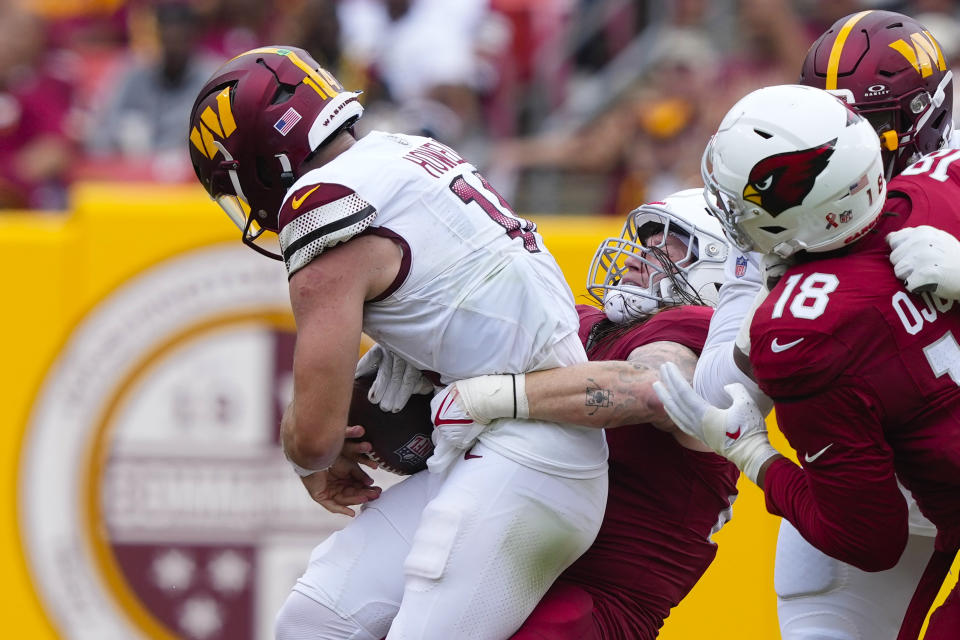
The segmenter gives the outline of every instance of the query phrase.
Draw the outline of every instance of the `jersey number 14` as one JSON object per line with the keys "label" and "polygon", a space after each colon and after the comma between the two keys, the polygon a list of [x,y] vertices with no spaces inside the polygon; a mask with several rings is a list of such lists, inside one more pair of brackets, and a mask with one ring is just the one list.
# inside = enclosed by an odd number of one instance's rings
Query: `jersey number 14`
{"label": "jersey number 14", "polygon": [[535,236],[536,225],[530,221],[517,217],[508,203],[477,171],[472,172],[478,178],[485,189],[495,196],[499,203],[499,207],[494,203],[482,192],[471,184],[461,175],[454,178],[449,185],[450,190],[465,204],[476,202],[491,219],[506,230],[508,236],[512,239],[518,237],[522,239],[524,248],[529,252],[534,253],[541,252]]}

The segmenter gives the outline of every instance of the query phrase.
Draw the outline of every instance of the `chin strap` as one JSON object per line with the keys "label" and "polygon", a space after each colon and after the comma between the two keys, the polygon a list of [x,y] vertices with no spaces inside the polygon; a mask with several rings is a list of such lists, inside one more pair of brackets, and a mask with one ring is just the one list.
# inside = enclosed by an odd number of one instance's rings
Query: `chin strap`
{"label": "chin strap", "polygon": [[256,233],[250,233],[254,218],[250,215],[243,230],[242,239],[243,243],[256,251],[260,254],[278,261],[285,262],[283,257],[280,253],[275,253],[255,243],[255,241],[264,233],[265,229],[261,227]]}
{"label": "chin strap", "polygon": [[276,154],[275,156],[279,161],[282,169],[280,176],[281,184],[288,190],[294,183],[296,181],[290,161],[286,154]]}

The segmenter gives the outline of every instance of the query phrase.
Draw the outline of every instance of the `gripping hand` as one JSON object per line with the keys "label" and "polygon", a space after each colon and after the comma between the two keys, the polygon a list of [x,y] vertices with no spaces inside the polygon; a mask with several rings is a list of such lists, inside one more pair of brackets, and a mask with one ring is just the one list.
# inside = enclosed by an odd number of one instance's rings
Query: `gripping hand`
{"label": "gripping hand", "polygon": [[375,344],[358,362],[355,378],[376,374],[376,378],[369,389],[368,398],[372,404],[378,404],[383,411],[397,413],[403,409],[411,395],[432,393],[434,387],[417,368],[393,352]]}
{"label": "gripping hand", "polygon": [[905,282],[908,290],[913,293],[930,292],[942,298],[953,300],[960,300],[960,241],[949,233],[927,225],[901,229],[887,235],[886,239],[892,250],[890,257],[896,276]]}
{"label": "gripping hand", "polygon": [[766,461],[779,454],[769,443],[764,416],[741,383],[728,384],[723,388],[733,401],[729,408],[721,409],[708,403],[694,391],[677,366],[672,363],[666,363],[660,367],[660,381],[654,383],[653,387],[669,416],[682,431],[711,447],[715,452],[731,461],[755,483],[761,468]]}

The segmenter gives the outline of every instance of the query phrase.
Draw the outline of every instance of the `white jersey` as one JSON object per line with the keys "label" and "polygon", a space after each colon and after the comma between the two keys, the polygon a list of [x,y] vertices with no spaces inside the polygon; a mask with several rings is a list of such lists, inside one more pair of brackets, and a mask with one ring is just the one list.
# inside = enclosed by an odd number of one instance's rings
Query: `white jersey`
{"label": "white jersey", "polygon": [[[391,237],[404,250],[401,272],[386,293],[364,305],[364,332],[443,384],[483,374],[518,373],[586,362],[586,355],[577,336],[579,323],[571,290],[532,222],[517,217],[472,165],[449,148],[428,138],[373,131],[326,165],[304,175],[290,188],[280,214],[280,241],[290,276],[330,246],[364,232]],[[500,420],[485,431],[479,440],[498,453],[532,468],[569,477],[595,477],[606,472],[606,443],[601,430],[530,420]]]}

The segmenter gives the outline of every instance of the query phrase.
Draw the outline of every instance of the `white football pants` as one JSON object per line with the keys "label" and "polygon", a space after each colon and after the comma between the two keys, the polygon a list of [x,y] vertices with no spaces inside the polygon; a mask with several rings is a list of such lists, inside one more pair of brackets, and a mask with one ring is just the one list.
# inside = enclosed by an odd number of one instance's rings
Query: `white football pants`
{"label": "white football pants", "polygon": [[934,538],[911,533],[904,553],[896,566],[886,571],[869,573],[825,555],[807,542],[785,518],[779,530],[775,569],[775,587],[778,598],[778,619],[783,640],[895,640],[904,615],[915,588],[933,551]]}
{"label": "white football pants", "polygon": [[[396,640],[501,639],[509,637],[522,623],[561,572],[589,547],[598,532],[606,503],[607,473],[591,479],[563,478],[524,467],[478,443],[443,473],[420,472],[389,488],[346,526],[315,547],[306,571],[294,587],[294,593],[278,614],[276,629],[279,640],[299,640],[310,626],[309,637],[319,640]],[[304,596],[316,605],[313,617],[308,611],[310,604],[296,594]]]}

